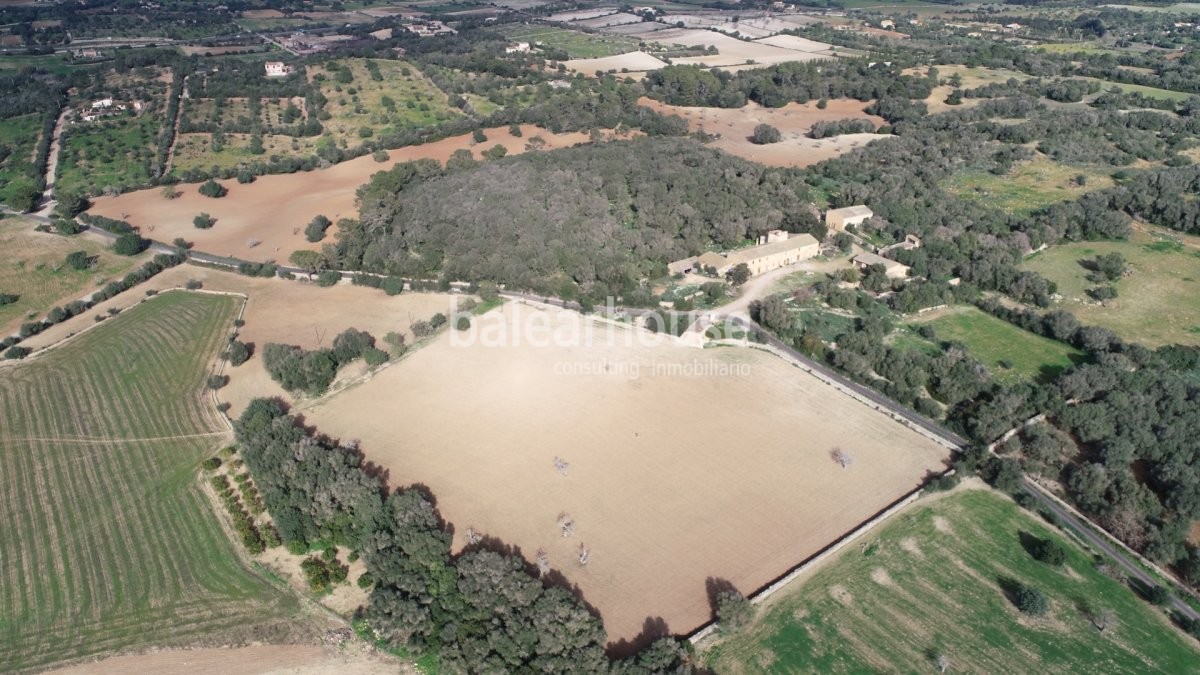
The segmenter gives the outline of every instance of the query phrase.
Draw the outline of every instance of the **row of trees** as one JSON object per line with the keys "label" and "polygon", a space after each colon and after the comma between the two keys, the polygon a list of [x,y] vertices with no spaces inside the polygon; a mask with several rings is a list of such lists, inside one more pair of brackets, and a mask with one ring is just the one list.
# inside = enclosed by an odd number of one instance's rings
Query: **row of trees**
{"label": "row of trees", "polygon": [[360,554],[375,585],[362,618],[371,633],[388,645],[417,655],[435,653],[442,668],[466,672],[605,672],[613,665],[633,674],[678,669],[686,655],[682,647],[671,638],[662,638],[636,657],[611,665],[603,652],[604,632],[599,620],[566,589],[547,585],[530,573],[530,564],[509,552],[473,545],[457,556],[450,555],[451,536],[428,495],[416,487],[389,492],[379,474],[355,451],[309,436],[298,427],[278,402],[258,398],[250,404],[235,425],[242,454],[285,541],[312,549],[332,545],[351,547]]}

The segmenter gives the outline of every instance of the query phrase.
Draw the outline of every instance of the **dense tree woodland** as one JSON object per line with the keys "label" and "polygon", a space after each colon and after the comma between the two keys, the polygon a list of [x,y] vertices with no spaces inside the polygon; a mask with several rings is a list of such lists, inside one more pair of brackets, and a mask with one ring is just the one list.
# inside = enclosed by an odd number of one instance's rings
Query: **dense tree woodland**
{"label": "dense tree woodland", "polygon": [[643,292],[639,279],[664,274],[667,261],[699,252],[713,243],[726,248],[792,221],[786,215],[802,210],[804,185],[780,173],[710,150],[691,140],[651,139],[531,154],[456,170],[444,170],[432,161],[406,163],[379,174],[360,191],[361,219],[339,227],[334,264],[340,267],[416,277],[444,276],[471,281],[491,280],[576,297],[632,296]]}
{"label": "dense tree woodland", "polygon": [[235,425],[240,451],[285,543],[316,549],[329,545],[350,547],[359,553],[375,583],[360,619],[388,646],[415,654],[436,653],[440,666],[454,672],[601,672],[611,668],[630,673],[674,671],[687,653],[673,638],[660,638],[636,656],[610,663],[604,652],[605,635],[599,620],[568,590],[537,578],[527,562],[498,543],[485,541],[454,556],[450,553],[451,534],[433,504],[432,497],[416,486],[389,492],[380,473],[364,461],[360,452],[305,433],[275,400],[257,399],[250,404]]}

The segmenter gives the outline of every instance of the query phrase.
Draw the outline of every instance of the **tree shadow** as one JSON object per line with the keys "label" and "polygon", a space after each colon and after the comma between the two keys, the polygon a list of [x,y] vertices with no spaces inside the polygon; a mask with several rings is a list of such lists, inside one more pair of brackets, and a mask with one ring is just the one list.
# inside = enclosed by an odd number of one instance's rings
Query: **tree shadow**
{"label": "tree shadow", "polygon": [[1002,575],[995,578],[1001,591],[1010,604],[1017,607],[1017,593],[1023,586],[1019,581],[1007,576]]}
{"label": "tree shadow", "polygon": [[1044,540],[1028,532],[1023,530],[1018,533],[1019,540],[1022,547],[1030,557],[1036,559],[1041,548],[1044,544]]}
{"label": "tree shadow", "polygon": [[640,632],[632,638],[623,638],[618,641],[608,643],[604,650],[610,660],[617,660],[624,659],[634,656],[647,648],[657,640],[671,635],[668,625],[662,617],[647,617]]}
{"label": "tree shadow", "polygon": [[720,597],[724,594],[731,592],[740,595],[742,595],[733,583],[726,579],[715,577],[707,577],[705,584],[706,591],[711,613],[711,619],[715,620],[717,616],[717,612],[720,602]]}

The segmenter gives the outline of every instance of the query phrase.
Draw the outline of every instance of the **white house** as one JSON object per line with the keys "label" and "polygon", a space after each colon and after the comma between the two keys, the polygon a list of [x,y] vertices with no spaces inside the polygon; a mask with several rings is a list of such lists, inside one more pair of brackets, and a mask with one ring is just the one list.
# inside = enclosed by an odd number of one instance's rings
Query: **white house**
{"label": "white house", "polygon": [[291,73],[292,71],[291,67],[282,62],[266,62],[264,66],[266,75],[268,77],[278,77],[285,76]]}
{"label": "white house", "polygon": [[113,106],[114,102],[112,98],[104,98],[92,102],[90,107],[94,110],[111,108]]}

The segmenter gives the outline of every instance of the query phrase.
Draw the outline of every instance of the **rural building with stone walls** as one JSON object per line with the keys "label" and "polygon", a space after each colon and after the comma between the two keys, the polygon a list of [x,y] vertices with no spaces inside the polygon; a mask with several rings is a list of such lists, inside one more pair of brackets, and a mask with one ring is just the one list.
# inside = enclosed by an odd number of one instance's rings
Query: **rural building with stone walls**
{"label": "rural building with stone walls", "polygon": [[753,276],[815,257],[819,252],[820,244],[811,234],[790,234],[781,230],[774,230],[761,238],[758,245],[731,252],[725,255],[709,252],[670,263],[667,270],[672,274],[684,274],[690,272],[704,272],[712,269],[720,276],[724,276],[727,272],[742,263],[746,264]]}
{"label": "rural building with stone walls", "polygon": [[861,270],[864,270],[872,265],[880,265],[885,269],[886,277],[894,279],[903,278],[907,277],[910,269],[909,267],[898,262],[872,253],[860,253],[852,258],[852,263]]}
{"label": "rural building with stone walls", "polygon": [[833,231],[844,231],[848,225],[859,225],[869,219],[874,215],[872,210],[864,205],[855,205],[837,209],[831,209],[826,213],[825,222],[828,228]]}

